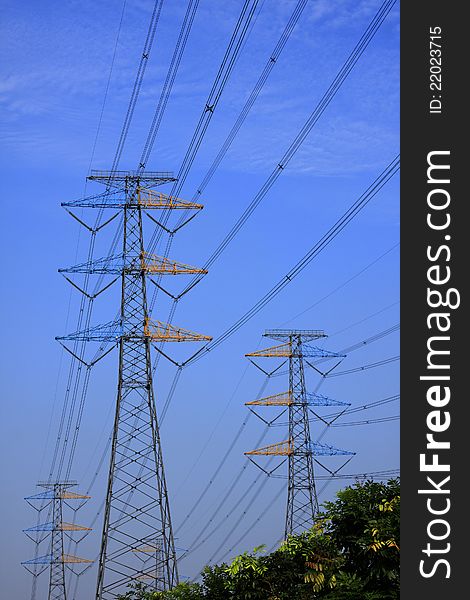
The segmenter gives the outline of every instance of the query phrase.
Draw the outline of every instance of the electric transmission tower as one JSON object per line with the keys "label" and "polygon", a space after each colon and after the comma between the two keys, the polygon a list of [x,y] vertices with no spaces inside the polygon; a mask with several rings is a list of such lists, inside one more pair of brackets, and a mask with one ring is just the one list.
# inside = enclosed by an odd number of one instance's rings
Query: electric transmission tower
{"label": "electric transmission tower", "polygon": [[96,599],[109,600],[126,591],[128,584],[146,577],[146,566],[140,558],[139,548],[152,548],[156,561],[152,587],[158,591],[168,590],[178,583],[177,560],[175,550],[169,502],[154,394],[151,349],[152,343],[209,341],[213,338],[151,319],[147,299],[147,278],[154,276],[185,274],[205,274],[206,271],[151,254],[145,251],[143,232],[143,213],[159,225],[164,226],[148,213],[155,211],[187,211],[192,214],[203,207],[150,189],[173,180],[172,173],[112,171],[93,171],[89,179],[107,185],[107,193],[62,205],[69,207],[108,208],[122,212],[123,222],[122,251],[118,254],[95,260],[63,270],[69,273],[102,274],[118,275],[121,281],[121,299],[120,314],[117,320],[58,338],[59,340],[94,341],[117,344],[119,353],[118,388],[98,571]]}
{"label": "electric transmission tower", "polygon": [[[50,550],[48,554],[21,563],[36,577],[47,568],[50,570],[48,600],[67,600],[65,568],[78,564],[88,564],[93,561],[64,553],[64,535],[69,536],[74,532],[88,533],[91,529],[72,523],[63,521],[63,504],[73,500],[88,500],[90,496],[71,492],[70,488],[76,486],[76,482],[71,481],[39,482],[38,486],[43,487],[46,491],[32,496],[26,497],[26,501],[40,512],[46,509],[51,520],[33,527],[23,530],[39,546],[45,539],[50,538]],[[38,508],[36,502],[40,503]]]}
{"label": "electric transmission tower", "polygon": [[284,456],[288,462],[288,488],[285,527],[285,536],[300,533],[312,526],[319,510],[319,505],[315,481],[314,466],[318,456],[345,455],[354,455],[354,453],[336,448],[327,444],[312,441],[310,431],[310,416],[312,407],[349,405],[322,395],[306,392],[304,358],[317,359],[341,358],[345,356],[305,343],[327,337],[323,331],[315,330],[267,330],[264,336],[284,343],[265,349],[246,354],[250,358],[270,357],[287,359],[289,364],[289,391],[245,403],[258,416],[253,407],[261,406],[282,407],[288,412],[288,435],[287,440],[259,448],[245,453],[249,458],[253,456]]}

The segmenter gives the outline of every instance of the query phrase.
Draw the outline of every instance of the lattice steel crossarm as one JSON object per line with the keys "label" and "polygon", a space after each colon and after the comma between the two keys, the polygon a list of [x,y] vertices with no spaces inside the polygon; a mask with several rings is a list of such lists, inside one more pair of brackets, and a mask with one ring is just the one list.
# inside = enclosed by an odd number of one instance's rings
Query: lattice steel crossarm
{"label": "lattice steel crossarm", "polygon": [[212,337],[158,321],[152,321],[146,316],[142,322],[131,322],[124,320],[118,320],[101,325],[99,325],[63,336],[57,336],[55,340],[62,341],[73,341],[118,342],[122,339],[132,340],[136,341],[148,339],[152,341],[187,342],[187,341],[194,342],[211,341]]}
{"label": "lattice steel crossarm", "polygon": [[53,522],[48,522],[29,528],[22,530],[26,532],[53,531],[55,529],[62,531],[91,531],[91,528],[83,526],[78,525],[74,523],[61,522],[56,524]]}
{"label": "lattice steel crossarm", "polygon": [[290,341],[292,338],[292,336],[301,336],[303,341],[310,341],[316,339],[324,338],[328,337],[326,333],[322,330],[307,330],[285,329],[273,329],[269,330],[266,330],[262,336],[277,340],[283,340]]}
{"label": "lattice steel crossarm", "polygon": [[303,357],[312,358],[343,358],[345,355],[307,344],[302,344],[302,348],[289,342],[283,344],[245,354],[246,357],[268,357],[291,358],[299,358]]}
{"label": "lattice steel crossarm", "polygon": [[140,207],[147,209],[162,209],[185,210],[202,210],[204,205],[197,203],[188,201],[172,196],[160,192],[156,192],[152,190],[144,190],[140,188],[137,191],[137,201]]}
{"label": "lattice steel crossarm", "polygon": [[125,257],[123,253],[110,256],[65,268],[58,269],[60,273],[68,273],[105,274],[116,275],[125,272],[137,274],[144,272],[147,274],[169,275],[190,274],[207,274],[207,270],[188,265],[163,257],[147,253],[133,256],[129,255]]}
{"label": "lattice steel crossarm", "polygon": [[193,332],[179,327],[178,327],[158,321],[153,321],[146,318],[144,326],[144,335],[153,341],[190,342],[194,342],[211,341],[213,337]]}
{"label": "lattice steel crossarm", "polygon": [[79,199],[74,201],[62,202],[60,205],[66,208],[88,208],[111,209],[124,209],[132,206],[136,206],[141,209],[150,210],[184,210],[199,211],[203,209],[203,205],[198,203],[187,201],[159,192],[140,188],[136,190],[132,199],[127,195],[121,191],[104,195],[96,195]]}
{"label": "lattice steel crossarm", "polygon": [[54,559],[52,555],[47,555],[35,558],[27,561],[23,561],[21,564],[25,566],[28,565],[47,565],[56,564],[60,565],[69,564],[90,564],[94,561],[87,559],[68,554],[63,554],[59,557]]}
{"label": "lattice steel crossarm", "polygon": [[243,453],[248,456],[254,455],[273,456],[288,456],[292,455],[294,451],[291,440],[284,441],[272,444],[250,451]]}
{"label": "lattice steel crossarm", "polygon": [[152,187],[176,181],[172,172],[158,172],[146,171],[144,174],[137,171],[111,170],[92,170],[87,179],[99,182],[111,187],[115,187],[126,188],[130,182],[139,181],[141,187],[147,186]]}
{"label": "lattice steel crossarm", "polygon": [[[289,406],[293,404],[292,392],[289,389],[289,391],[276,394],[245,403],[246,406]],[[309,406],[350,406],[350,403],[348,403],[330,398],[326,396],[314,393],[305,392],[305,398],[301,400],[302,404],[306,402]]]}
{"label": "lattice steel crossarm", "polygon": [[355,452],[350,451],[337,448],[329,444],[322,443],[318,442],[311,442],[310,447],[313,456],[334,456],[338,455],[349,456],[354,456]]}

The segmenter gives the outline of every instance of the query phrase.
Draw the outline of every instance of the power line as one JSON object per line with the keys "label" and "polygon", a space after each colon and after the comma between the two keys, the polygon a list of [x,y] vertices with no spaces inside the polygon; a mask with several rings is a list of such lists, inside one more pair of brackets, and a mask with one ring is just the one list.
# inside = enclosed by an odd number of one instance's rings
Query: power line
{"label": "power line", "polygon": [[255,527],[269,512],[269,508],[271,508],[285,491],[283,487],[281,487],[274,496],[267,504],[268,510],[264,505],[262,510],[255,520],[249,525],[244,532],[232,545],[220,558],[219,561],[223,561],[248,535],[252,532]]}
{"label": "power line", "polygon": [[193,196],[193,200],[196,200],[203,192],[209,183],[242,126],[278,60],[298,21],[307,3],[307,0],[299,0],[296,5],[293,12],[280,37],[270,55],[266,64],[248,98],[237,118],[229,133],[225,139],[211,165],[202,180]]}
{"label": "power line", "polygon": [[[194,503],[190,510],[179,526],[176,530],[177,534],[192,515],[197,508],[212,485],[215,479],[222,469],[227,459],[244,430],[250,418],[251,413],[248,413],[227,449],[219,464],[210,478],[209,481],[198,498]],[[258,397],[261,397],[269,381],[269,377],[266,377],[258,393]]]}
{"label": "power line", "polygon": [[400,419],[400,415],[392,415],[394,416],[383,417],[374,419],[358,421],[345,422],[345,423],[332,424],[331,427],[342,427],[362,425],[366,425],[387,422],[394,421]]}
{"label": "power line", "polygon": [[[169,195],[177,197],[180,193],[203,140],[209,125],[235,64],[243,42],[248,33],[249,27],[254,15],[259,0],[245,0],[241,11],[219,68],[191,139]],[[153,253],[163,231],[162,227],[154,232],[149,242],[148,249],[149,253]],[[170,215],[170,211],[165,211],[162,218],[162,224],[166,225]],[[154,299],[150,305],[153,307]]]}
{"label": "power line", "polygon": [[358,407],[353,407],[340,412],[341,413],[333,413],[329,414],[324,417],[326,419],[336,418],[340,415],[347,415],[366,410],[387,404],[393,402],[397,401],[401,398],[399,394],[397,395],[389,396],[389,397],[365,404]]}
{"label": "power line", "polygon": [[158,131],[164,114],[183,55],[196,13],[199,4],[199,0],[190,0],[188,4],[171,61],[155,111],[151,125],[141,155],[139,165],[139,169],[143,171],[148,161],[153,148]]}
{"label": "power line", "polygon": [[[400,243],[398,242],[357,272],[330,292],[312,304],[283,323],[279,324],[279,328],[290,323],[299,317],[302,316],[317,306],[322,302],[350,283],[380,261],[397,248],[399,247]],[[345,330],[340,331],[335,333],[340,333]]]}
{"label": "power line", "polygon": [[373,368],[375,368],[398,361],[400,357],[399,355],[392,357],[358,367],[351,369],[337,372],[333,372],[325,376],[329,378],[341,376],[350,374],[364,371]]}
{"label": "power line", "polygon": [[[343,72],[345,65],[340,71],[334,81],[334,83],[338,81],[338,89],[358,59],[360,57],[380,26],[395,2],[395,0],[391,2],[384,2],[381,8],[371,22],[350,56],[351,61],[350,68]],[[259,307],[256,305],[228,330],[208,346],[204,347],[194,356],[187,361],[182,366],[189,364],[214,347],[229,337],[238,329],[255,315],[260,310],[276,295],[280,292],[282,288],[290,282],[291,278],[297,274],[291,276],[290,273],[262,299],[259,302]],[[184,293],[185,293],[200,281],[200,279],[195,279],[192,283],[188,285],[174,302],[171,311],[171,315],[174,315],[177,303]],[[316,121],[312,118],[315,117],[316,111],[315,110],[295,140],[305,139],[306,133],[302,139],[302,133],[312,120],[310,129],[312,128]],[[265,188],[266,182],[265,184],[255,197],[250,206],[255,204],[259,195]],[[343,224],[338,222],[335,227],[339,227],[340,228],[334,236],[349,222],[347,221]],[[326,246],[331,240],[325,236],[322,245]],[[237,223],[241,223],[247,214],[246,210]],[[156,294],[154,294],[151,304],[152,308],[156,298]],[[280,170],[276,168],[276,178],[280,174]],[[324,248],[320,246],[317,250],[317,254]],[[373,197],[378,190],[377,189],[373,194],[371,190],[371,197]],[[398,170],[398,156],[395,160],[397,161],[396,166]],[[294,148],[295,142],[294,142],[290,148]],[[331,229],[330,231],[330,236],[334,233]],[[318,114],[318,119],[319,117],[324,109]],[[380,189],[385,182],[389,180],[387,179],[379,188]],[[236,230],[234,228],[229,236]],[[323,96],[327,96],[328,92]],[[332,99],[333,95],[328,102]],[[394,171],[391,175],[395,174]],[[341,74],[343,77],[341,80]]]}
{"label": "power line", "polygon": [[[375,35],[396,1],[397,0],[385,0],[382,5],[329,87],[282,157],[244,212],[223,240],[205,263],[203,268],[208,270],[223,252],[254,211],[292,159],[308,135],[336,94]],[[196,276],[187,287],[193,287],[200,278]]]}
{"label": "power line", "polygon": [[184,365],[191,364],[225,341],[252,318],[288,285],[315,258],[320,254],[376,195],[382,188],[399,170],[399,155],[397,155],[367,189],[304,256],[275,286],[247,311],[237,321],[211,342],[203,347],[196,355],[188,360]]}

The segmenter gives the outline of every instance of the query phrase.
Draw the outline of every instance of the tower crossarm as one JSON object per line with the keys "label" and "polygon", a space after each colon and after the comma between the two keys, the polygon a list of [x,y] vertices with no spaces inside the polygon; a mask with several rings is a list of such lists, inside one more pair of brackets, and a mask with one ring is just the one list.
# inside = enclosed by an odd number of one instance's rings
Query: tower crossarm
{"label": "tower crossarm", "polygon": [[195,342],[208,341],[212,340],[212,337],[194,332],[162,322],[146,319],[144,327],[144,335],[154,341],[188,342]]}
{"label": "tower crossarm", "polygon": [[264,357],[299,358],[303,357],[310,358],[344,358],[345,355],[307,344],[297,345],[295,347],[289,342],[286,343],[245,354],[246,357]]}
{"label": "tower crossarm", "polygon": [[173,275],[182,274],[207,274],[207,270],[181,263],[167,258],[144,252],[143,254],[129,255],[125,258],[123,253],[102,258],[58,270],[62,273],[114,274],[129,273],[136,274],[140,273],[153,274]]}
{"label": "tower crossarm", "polygon": [[149,187],[156,186],[168,183],[175,182],[176,180],[172,172],[164,171],[166,172],[145,171],[147,172],[117,170],[92,170],[87,179],[101,183],[109,187],[116,187],[123,188],[123,186],[135,183],[143,187],[146,185]]}
{"label": "tower crossarm", "polygon": [[347,355],[335,352],[334,352],[315,346],[307,344],[302,344],[302,354],[297,356],[303,356],[309,358],[343,358]]}
{"label": "tower crossarm", "polygon": [[340,401],[320,394],[308,392],[305,395],[308,406],[350,406],[351,404],[346,402]]}
{"label": "tower crossarm", "polygon": [[68,554],[62,554],[62,563],[67,564],[74,564],[87,563],[91,563],[95,561]]}
{"label": "tower crossarm", "polygon": [[277,340],[283,340],[287,341],[294,337],[302,337],[302,342],[309,341],[316,339],[328,337],[326,333],[322,330],[307,330],[285,329],[271,329],[264,332],[263,336],[266,337]]}
{"label": "tower crossarm", "polygon": [[284,441],[272,444],[250,451],[243,453],[248,456],[253,455],[276,456],[290,456],[293,452],[292,442],[289,440]]}
{"label": "tower crossarm", "polygon": [[209,272],[205,269],[199,268],[185,264],[163,257],[147,253],[145,253],[141,260],[141,266],[144,271],[150,274],[154,273],[174,275],[181,274],[206,274]]}
{"label": "tower crossarm", "polygon": [[290,391],[288,391],[273,395],[245,403],[246,406],[288,406],[292,404],[292,395]]}
{"label": "tower crossarm", "polygon": [[310,450],[314,456],[331,456],[340,455],[353,456],[357,453],[350,451],[340,449],[333,446],[325,443],[315,442],[310,442]]}
{"label": "tower crossarm", "polygon": [[292,351],[290,343],[286,343],[279,345],[275,346],[265,349],[245,354],[246,357],[292,357]]}
{"label": "tower crossarm", "polygon": [[92,497],[86,494],[82,494],[66,491],[60,493],[60,498],[63,499],[69,500],[76,499],[89,499]]}
{"label": "tower crossarm", "polygon": [[63,531],[91,531],[92,529],[88,527],[83,526],[72,523],[66,522],[62,522],[60,525],[60,529]]}
{"label": "tower crossarm", "polygon": [[149,209],[192,210],[202,210],[204,205],[188,201],[169,195],[149,189],[138,188],[136,195],[137,204],[142,208]]}
{"label": "tower crossarm", "polygon": [[132,552],[153,553],[154,553],[161,550],[161,547],[149,545],[150,546],[145,546],[134,548],[132,548]]}
{"label": "tower crossarm", "polygon": [[99,325],[93,327],[68,334],[64,336],[57,336],[55,339],[59,341],[65,340],[82,341],[97,341],[101,342],[106,341],[108,342],[117,341],[126,333],[120,321],[114,321]]}
{"label": "tower crossarm", "polygon": [[140,574],[135,577],[136,580],[140,581],[153,580],[157,577],[158,573],[155,569],[153,572],[145,572]]}
{"label": "tower crossarm", "polygon": [[300,399],[300,401],[294,401],[291,391],[289,391],[269,396],[245,403],[246,406],[289,406],[293,404],[299,405],[306,404],[310,406],[350,406],[350,403],[339,401],[320,394],[305,392],[305,400]]}
{"label": "tower crossarm", "polygon": [[63,522],[56,524],[52,522],[48,522],[29,528],[22,530],[25,532],[41,532],[64,531],[91,531],[91,528],[78,525],[73,523]]}
{"label": "tower crossarm", "polygon": [[45,565],[56,564],[68,564],[72,563],[76,564],[81,563],[91,563],[94,561],[87,559],[68,554],[63,554],[55,559],[52,555],[46,555],[22,562],[21,565],[47,564]]}

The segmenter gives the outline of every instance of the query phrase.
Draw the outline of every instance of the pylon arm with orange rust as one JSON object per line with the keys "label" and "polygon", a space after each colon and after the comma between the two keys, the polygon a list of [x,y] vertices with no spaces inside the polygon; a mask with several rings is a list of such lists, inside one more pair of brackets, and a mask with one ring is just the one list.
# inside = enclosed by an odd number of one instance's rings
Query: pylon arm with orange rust
{"label": "pylon arm with orange rust", "polygon": [[182,209],[199,210],[203,209],[203,205],[185,200],[149,189],[145,189],[139,188],[137,191],[137,204],[143,208],[160,209]]}
{"label": "pylon arm with orange rust", "polygon": [[294,401],[291,391],[280,393],[245,403],[246,406],[281,406],[302,405],[304,404],[310,406],[350,406],[350,403],[339,401],[320,394],[306,392],[303,399],[301,398]]}
{"label": "pylon arm with orange rust", "polygon": [[288,343],[278,345],[265,349],[245,354],[246,357],[291,357],[292,353],[291,345]]}
{"label": "pylon arm with orange rust", "polygon": [[159,321],[154,321],[147,319],[144,326],[144,335],[155,341],[161,341],[184,342],[188,341],[192,342],[211,341],[212,337],[194,332]]}
{"label": "pylon arm with orange rust", "polygon": [[303,357],[316,358],[344,358],[345,355],[307,344],[303,344],[301,350],[297,347],[294,351],[290,342],[288,342],[283,344],[246,354],[244,355],[247,357],[268,357],[291,358],[299,358]]}
{"label": "pylon arm with orange rust", "polygon": [[292,403],[292,395],[290,391],[289,391],[273,395],[245,403],[246,406],[290,406]]}
{"label": "pylon arm with orange rust", "polygon": [[243,453],[248,456],[254,455],[275,456],[289,456],[293,453],[293,449],[292,444],[290,440],[285,441],[272,444],[268,445],[254,450]]}
{"label": "pylon arm with orange rust", "polygon": [[91,563],[95,561],[83,558],[68,554],[63,554],[62,557],[62,562],[65,564],[72,564],[87,563]]}
{"label": "pylon arm with orange rust", "polygon": [[149,274],[154,273],[175,275],[178,274],[207,274],[208,270],[195,267],[162,257],[151,254],[145,252],[141,263],[142,269]]}
{"label": "pylon arm with orange rust", "polygon": [[81,526],[76,524],[66,522],[62,522],[59,524],[55,524],[52,522],[48,522],[29,528],[22,530],[25,532],[30,532],[53,531],[91,531],[92,529],[88,527]]}
{"label": "pylon arm with orange rust", "polygon": [[35,558],[27,561],[23,561],[21,564],[25,566],[29,565],[50,564],[75,564],[92,563],[95,561],[68,554],[62,554],[61,556],[55,559],[51,555],[47,555]]}

